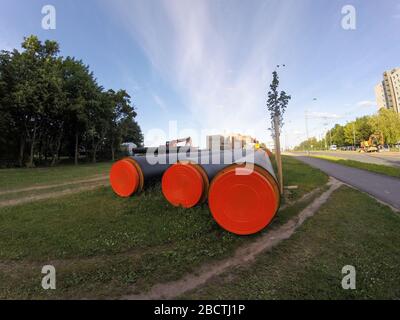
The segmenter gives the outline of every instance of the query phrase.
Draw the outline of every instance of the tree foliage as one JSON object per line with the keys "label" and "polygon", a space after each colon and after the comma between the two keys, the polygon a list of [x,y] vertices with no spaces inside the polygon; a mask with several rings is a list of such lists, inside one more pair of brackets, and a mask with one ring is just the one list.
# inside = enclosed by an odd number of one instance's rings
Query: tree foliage
{"label": "tree foliage", "polygon": [[271,120],[272,132],[274,132],[275,126],[274,119],[278,116],[280,127],[281,129],[284,124],[283,117],[289,102],[291,100],[291,96],[284,91],[278,92],[279,82],[279,77],[277,71],[273,71],[273,79],[270,85],[270,90],[268,93],[267,108],[270,113]]}
{"label": "tree foliage", "polygon": [[83,62],[72,57],[60,57],[58,43],[54,41],[41,42],[36,36],[29,36],[22,42],[22,50],[0,51],[0,160],[13,164],[33,166],[37,163],[50,164],[54,165],[60,161],[61,156],[72,157],[76,164],[82,156],[95,162],[99,154],[104,158],[114,159],[121,142],[133,142],[141,146],[143,138],[140,128],[135,119],[137,114],[131,102],[131,98],[126,91],[104,90],[97,82],[93,74]]}
{"label": "tree foliage", "polygon": [[[345,125],[336,124],[332,129],[328,131],[324,139],[316,143],[316,139],[312,142],[320,149],[324,149],[330,145],[337,145],[338,147],[355,146],[355,147],[360,146],[363,141],[368,141],[372,134],[382,134],[384,138],[385,144],[392,145],[400,144],[400,115],[395,112],[395,111],[387,109],[381,109],[377,114],[370,116],[364,116],[356,119],[355,121],[349,122]],[[307,150],[304,146],[309,146],[310,141],[304,141],[295,149],[302,150]]]}

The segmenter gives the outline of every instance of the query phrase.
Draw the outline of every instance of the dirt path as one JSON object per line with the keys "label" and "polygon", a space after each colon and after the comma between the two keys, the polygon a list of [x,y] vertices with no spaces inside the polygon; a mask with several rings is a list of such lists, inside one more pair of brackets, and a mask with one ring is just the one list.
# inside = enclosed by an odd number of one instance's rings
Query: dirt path
{"label": "dirt path", "polygon": [[188,275],[177,281],[156,285],[147,293],[136,295],[129,295],[121,298],[127,300],[172,299],[177,297],[204,284],[210,279],[223,273],[233,267],[244,265],[253,260],[261,253],[271,249],[282,241],[291,237],[296,230],[310,217],[312,217],[329,198],[333,192],[343,184],[335,179],[331,178],[328,184],[329,189],[316,199],[297,216],[288,221],[287,223],[280,227],[267,233],[259,238],[254,242],[240,248],[235,252],[234,256],[213,264],[209,264],[202,267],[196,272]]}
{"label": "dirt path", "polygon": [[[48,199],[56,198],[77,193],[87,191],[93,190],[100,187],[109,185],[108,179],[97,179],[99,180],[94,180],[94,182],[84,186],[74,186],[78,183],[73,183],[61,185],[58,185],[58,187],[62,186],[66,186],[70,185],[75,187],[59,191],[46,193],[13,199],[8,200],[0,201],[0,208],[14,206],[31,202]],[[87,180],[84,182],[79,183],[86,183],[89,181]],[[40,189],[34,189],[37,190],[42,190]],[[55,186],[50,187],[54,188]]]}
{"label": "dirt path", "polygon": [[108,179],[108,175],[96,175],[89,179],[83,180],[79,180],[71,181],[59,184],[42,185],[40,186],[17,189],[5,191],[0,191],[0,196],[9,194],[18,193],[24,192],[37,191],[55,188],[61,187],[78,184],[103,181]]}

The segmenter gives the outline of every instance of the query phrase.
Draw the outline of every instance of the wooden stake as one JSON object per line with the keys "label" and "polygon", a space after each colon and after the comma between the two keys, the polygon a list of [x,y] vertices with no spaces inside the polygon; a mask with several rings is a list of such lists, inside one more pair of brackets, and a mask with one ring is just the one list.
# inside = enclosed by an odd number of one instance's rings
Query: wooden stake
{"label": "wooden stake", "polygon": [[278,170],[278,177],[280,188],[280,192],[282,196],[284,192],[283,174],[282,161],[281,155],[280,136],[280,130],[279,117],[275,115],[274,120],[275,140],[275,147],[276,159]]}

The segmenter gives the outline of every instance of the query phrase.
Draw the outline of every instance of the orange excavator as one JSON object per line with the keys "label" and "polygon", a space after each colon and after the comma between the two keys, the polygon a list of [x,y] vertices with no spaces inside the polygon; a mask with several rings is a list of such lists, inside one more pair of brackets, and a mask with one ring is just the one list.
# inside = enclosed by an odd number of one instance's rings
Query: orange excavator
{"label": "orange excavator", "polygon": [[175,148],[181,143],[185,143],[186,148],[187,147],[191,147],[192,145],[192,138],[190,137],[186,137],[188,138],[185,138],[169,141],[166,142],[166,147],[169,148]]}
{"label": "orange excavator", "polygon": [[361,143],[361,152],[371,153],[374,152],[379,152],[380,147],[384,145],[384,137],[382,133],[377,133],[372,135],[371,135],[368,141],[365,141]]}

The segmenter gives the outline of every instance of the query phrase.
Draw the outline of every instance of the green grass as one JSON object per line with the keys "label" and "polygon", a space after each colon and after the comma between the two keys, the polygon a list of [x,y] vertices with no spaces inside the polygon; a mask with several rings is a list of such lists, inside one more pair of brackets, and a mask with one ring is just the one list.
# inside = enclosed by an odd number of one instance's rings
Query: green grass
{"label": "green grass", "polygon": [[[398,268],[400,261],[400,216],[368,196],[347,187],[341,187],[314,217],[310,218],[290,239],[283,242],[271,251],[261,255],[255,264],[247,268],[241,268],[218,278],[208,285],[184,296],[185,298],[230,299],[400,299],[400,275]],[[343,277],[342,268],[347,265],[353,265],[356,269],[357,290],[342,290],[341,283]]]}
{"label": "green grass", "polygon": [[321,159],[336,163],[350,167],[361,169],[376,173],[390,176],[400,178],[400,168],[396,167],[375,164],[365,163],[333,156],[317,155],[312,155],[312,157]]}
{"label": "green grass", "polygon": [[[18,206],[0,209],[0,298],[50,298],[113,297],[133,292],[132,288],[133,284],[138,292],[143,292],[155,283],[179,279],[185,272],[190,272],[207,261],[221,259],[229,255],[240,245],[257,237],[237,237],[222,230],[213,220],[206,205],[188,210],[174,208],[164,200],[159,185],[131,199],[122,199],[115,196],[109,188]],[[299,185],[299,191],[291,196],[295,199],[310,190],[325,184],[327,177],[318,170],[312,169],[296,160],[285,158],[285,171],[289,183]],[[57,270],[57,291],[45,292],[40,287],[41,267],[46,264],[53,264]],[[294,215],[307,204],[303,202],[281,212],[270,227],[278,226]],[[304,186],[298,170],[308,172]]]}
{"label": "green grass", "polygon": [[297,160],[293,157],[287,156],[283,156],[283,166],[284,186],[299,186],[298,190],[291,190],[289,199],[294,200],[300,197],[316,188],[316,186],[320,186],[326,184],[328,181],[328,177],[318,169],[315,169]]}
{"label": "green grass", "polygon": [[0,191],[9,191],[9,190],[40,186],[50,184],[57,184],[76,180],[80,180],[97,175],[108,174],[109,170],[111,167],[111,163],[100,163],[96,164],[90,164],[74,166],[72,165],[63,166],[48,168],[24,169],[0,169]]}

